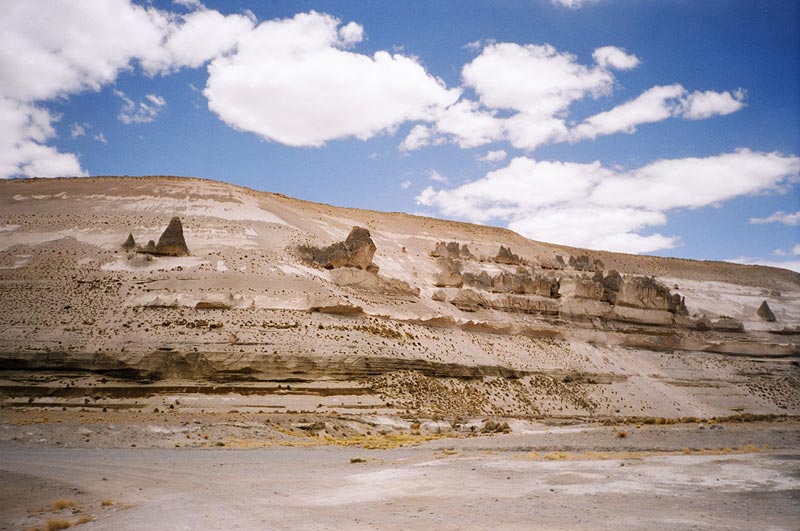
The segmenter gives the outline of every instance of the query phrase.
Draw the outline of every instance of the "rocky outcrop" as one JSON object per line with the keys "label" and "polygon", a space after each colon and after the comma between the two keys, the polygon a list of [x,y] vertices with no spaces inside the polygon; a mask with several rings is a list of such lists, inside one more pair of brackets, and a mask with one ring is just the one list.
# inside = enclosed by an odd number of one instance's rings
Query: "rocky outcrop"
{"label": "rocky outcrop", "polygon": [[156,244],[154,240],[149,240],[147,244],[143,247],[137,247],[136,251],[140,253],[156,254],[157,252]]}
{"label": "rocky outcrop", "polygon": [[462,246],[457,242],[438,242],[433,251],[431,251],[430,256],[436,258],[446,258],[472,260],[477,259],[471,252],[466,244]]}
{"label": "rocky outcrop", "polygon": [[590,272],[601,271],[605,268],[603,262],[598,259],[593,259],[587,255],[580,255],[576,256],[570,256],[569,261],[569,266],[576,270]]}
{"label": "rocky outcrop", "polygon": [[667,311],[681,315],[689,315],[685,304],[684,298],[677,294],[671,294],[668,288],[653,277],[641,276],[628,277],[625,278],[616,302],[618,305]]}
{"label": "rocky outcrop", "polygon": [[616,303],[618,294],[621,290],[623,281],[622,277],[616,270],[611,270],[605,277],[601,271],[596,272],[593,277],[582,276],[576,279],[575,288],[575,293],[576,297],[596,300],[608,303],[612,305]]}
{"label": "rocky outcrop", "polygon": [[463,276],[465,285],[475,288],[496,293],[510,293],[524,295],[537,295],[550,298],[559,298],[560,283],[558,279],[542,275],[534,275],[527,269],[523,267],[518,267],[515,273],[502,272],[492,277],[485,270],[478,274],[465,273]]}
{"label": "rocky outcrop", "polygon": [[511,252],[511,249],[507,247],[501,245],[496,256],[493,261],[500,264],[515,265],[520,265],[524,263],[524,260],[519,256]]}
{"label": "rocky outcrop", "polygon": [[520,312],[524,313],[556,315],[560,312],[558,302],[550,299],[536,298],[513,294],[483,294],[471,289],[463,289],[449,302],[462,311],[473,312],[482,309],[490,309],[502,311]]}
{"label": "rocky outcrop", "polygon": [[434,278],[434,285],[439,288],[446,287],[455,287],[459,288],[463,286],[464,280],[462,272],[463,270],[463,265],[459,260],[455,260],[451,258],[440,258],[436,260],[441,272]]}
{"label": "rocky outcrop", "polygon": [[136,246],[136,243],[132,234],[133,233],[129,233],[129,235],[125,242],[123,243],[122,248],[125,251],[129,252],[134,250]]}
{"label": "rocky outcrop", "polygon": [[159,255],[172,256],[185,256],[189,254],[189,250],[185,242],[182,225],[181,221],[179,217],[173,217],[165,230],[159,239],[155,253]]}
{"label": "rocky outcrop", "polygon": [[756,311],[756,315],[763,320],[769,322],[775,322],[776,318],[774,314],[768,304],[766,300],[764,300]]}
{"label": "rocky outcrop", "polygon": [[742,322],[734,318],[727,316],[722,316],[717,320],[712,323],[712,329],[717,331],[728,332],[744,332],[744,326]]}
{"label": "rocky outcrop", "polygon": [[362,227],[354,226],[344,242],[338,242],[324,248],[303,245],[297,248],[300,258],[309,263],[328,269],[344,267],[350,267],[377,272],[378,268],[372,263],[372,259],[377,249],[368,230]]}
{"label": "rocky outcrop", "polygon": [[372,272],[355,268],[341,268],[332,270],[330,274],[334,283],[340,286],[360,289],[386,295],[399,296],[419,296],[420,288],[412,288],[408,283],[398,279],[383,278]]}
{"label": "rocky outcrop", "polygon": [[563,257],[559,255],[555,255],[554,257],[547,256],[540,259],[540,265],[542,269],[555,270],[561,270],[565,269],[566,265]]}
{"label": "rocky outcrop", "polygon": [[653,277],[639,276],[628,276],[624,278],[616,270],[611,270],[606,276],[600,271],[596,272],[592,278],[584,276],[577,279],[575,285],[575,297],[589,299],[605,302],[611,305],[634,308],[666,311],[680,315],[688,315],[684,298],[677,294],[671,294],[669,289]]}

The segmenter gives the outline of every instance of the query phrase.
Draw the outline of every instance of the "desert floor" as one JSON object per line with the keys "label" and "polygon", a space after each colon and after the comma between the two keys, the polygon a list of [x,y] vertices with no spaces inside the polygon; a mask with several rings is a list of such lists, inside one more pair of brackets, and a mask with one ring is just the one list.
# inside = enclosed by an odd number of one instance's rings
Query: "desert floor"
{"label": "desert floor", "polygon": [[[206,417],[174,415],[116,416],[94,422],[73,412],[2,410],[0,421],[0,529],[43,529],[61,519],[80,529],[613,529],[797,529],[800,514],[800,422],[793,418],[777,422],[605,426],[597,423],[514,421],[512,433],[472,436],[445,430],[432,440],[407,436],[411,445],[378,450],[380,435],[325,439],[294,428],[301,422],[320,422],[325,419],[287,417],[282,425],[275,417]],[[274,431],[258,435],[258,426],[268,426]],[[400,442],[393,434],[387,441]]]}

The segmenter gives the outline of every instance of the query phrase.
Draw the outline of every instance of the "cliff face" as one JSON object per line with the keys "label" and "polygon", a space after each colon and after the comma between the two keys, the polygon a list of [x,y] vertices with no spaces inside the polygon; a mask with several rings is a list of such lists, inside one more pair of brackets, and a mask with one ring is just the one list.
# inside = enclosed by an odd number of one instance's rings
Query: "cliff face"
{"label": "cliff face", "polygon": [[[222,381],[234,392],[273,392],[279,383],[294,382],[296,396],[339,396],[337,404],[369,402],[377,410],[421,410],[483,414],[712,416],[736,412],[799,413],[800,274],[770,268],[625,255],[569,248],[531,241],[502,229],[314,204],[210,181],[157,177],[0,181],[0,295],[4,307],[0,322],[0,396],[10,400],[26,388],[51,397],[65,392],[50,384],[65,374],[93,375],[106,381],[93,383],[91,393],[160,392],[191,380],[194,389],[218,389]],[[150,254],[126,253],[134,243],[158,234],[168,226]],[[31,387],[33,374],[53,376]]]}

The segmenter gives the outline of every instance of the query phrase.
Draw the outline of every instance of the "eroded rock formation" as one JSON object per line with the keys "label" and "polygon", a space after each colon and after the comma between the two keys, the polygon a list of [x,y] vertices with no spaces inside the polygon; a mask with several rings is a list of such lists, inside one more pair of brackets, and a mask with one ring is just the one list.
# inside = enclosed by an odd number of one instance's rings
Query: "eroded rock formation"
{"label": "eroded rock formation", "polygon": [[463,277],[465,285],[475,288],[496,293],[507,293],[533,295],[537,295],[550,298],[559,298],[560,283],[558,279],[538,274],[533,274],[526,268],[519,266],[515,273],[501,272],[494,276],[490,276],[485,270],[478,274],[464,273]]}
{"label": "eroded rock formation", "polygon": [[439,288],[446,287],[455,287],[459,288],[463,286],[464,280],[462,272],[463,270],[463,265],[460,261],[447,257],[449,258],[438,258],[437,261],[440,271],[434,280],[434,285]]}
{"label": "eroded rock formation", "polygon": [[303,245],[297,248],[299,255],[305,261],[326,269],[331,269],[343,267],[352,267],[377,273],[378,269],[371,261],[377,249],[368,230],[362,227],[354,226],[351,231],[343,242],[338,242],[324,248]]}
{"label": "eroded rock formation", "polygon": [[135,249],[136,245],[134,238],[131,232],[129,235],[125,242],[123,243],[122,248],[125,251],[131,251]]}
{"label": "eroded rock formation", "polygon": [[494,261],[495,263],[513,265],[520,265],[524,263],[524,260],[519,256],[511,252],[510,248],[501,245],[496,256],[495,255]]}
{"label": "eroded rock formation", "polygon": [[156,249],[156,254],[170,256],[185,256],[189,254],[189,250],[186,244],[183,232],[182,224],[180,218],[176,216],[171,219],[167,227],[159,239]]}
{"label": "eroded rock formation", "polygon": [[598,259],[593,259],[587,255],[570,256],[569,261],[569,266],[576,270],[590,272],[601,271],[605,268],[603,262]]}
{"label": "eroded rock formation", "polygon": [[770,308],[766,300],[764,300],[756,311],[756,315],[765,321],[770,322],[775,322],[776,318],[774,314]]}
{"label": "eroded rock formation", "polygon": [[606,276],[600,270],[591,278],[585,276],[576,279],[575,290],[576,297],[601,301],[613,305],[626,307],[666,311],[680,315],[689,315],[683,298],[678,294],[672,294],[668,288],[653,277],[641,276],[624,276],[612,269]]}
{"label": "eroded rock formation", "polygon": [[476,259],[465,243],[462,247],[458,242],[438,242],[433,250],[430,254],[431,257],[440,258],[446,258],[472,260]]}

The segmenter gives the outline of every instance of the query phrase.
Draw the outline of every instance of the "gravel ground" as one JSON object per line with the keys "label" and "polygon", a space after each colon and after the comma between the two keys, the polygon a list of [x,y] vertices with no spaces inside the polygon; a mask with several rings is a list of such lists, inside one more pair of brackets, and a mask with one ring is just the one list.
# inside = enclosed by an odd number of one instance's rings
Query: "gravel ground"
{"label": "gravel ground", "polygon": [[[81,529],[561,529],[796,529],[800,516],[800,428],[795,420],[774,423],[724,424],[720,429],[696,425],[611,427],[588,424],[552,426],[519,422],[511,434],[474,437],[450,437],[382,451],[330,443],[311,446],[257,448],[209,447],[143,447],[144,431],[136,448],[95,447],[67,448],[32,440],[13,439],[9,434],[48,425],[4,423],[0,448],[0,529],[44,528],[48,520],[62,518],[76,525],[81,515],[94,520],[77,526]],[[58,499],[74,504],[58,511],[52,504]]]}

